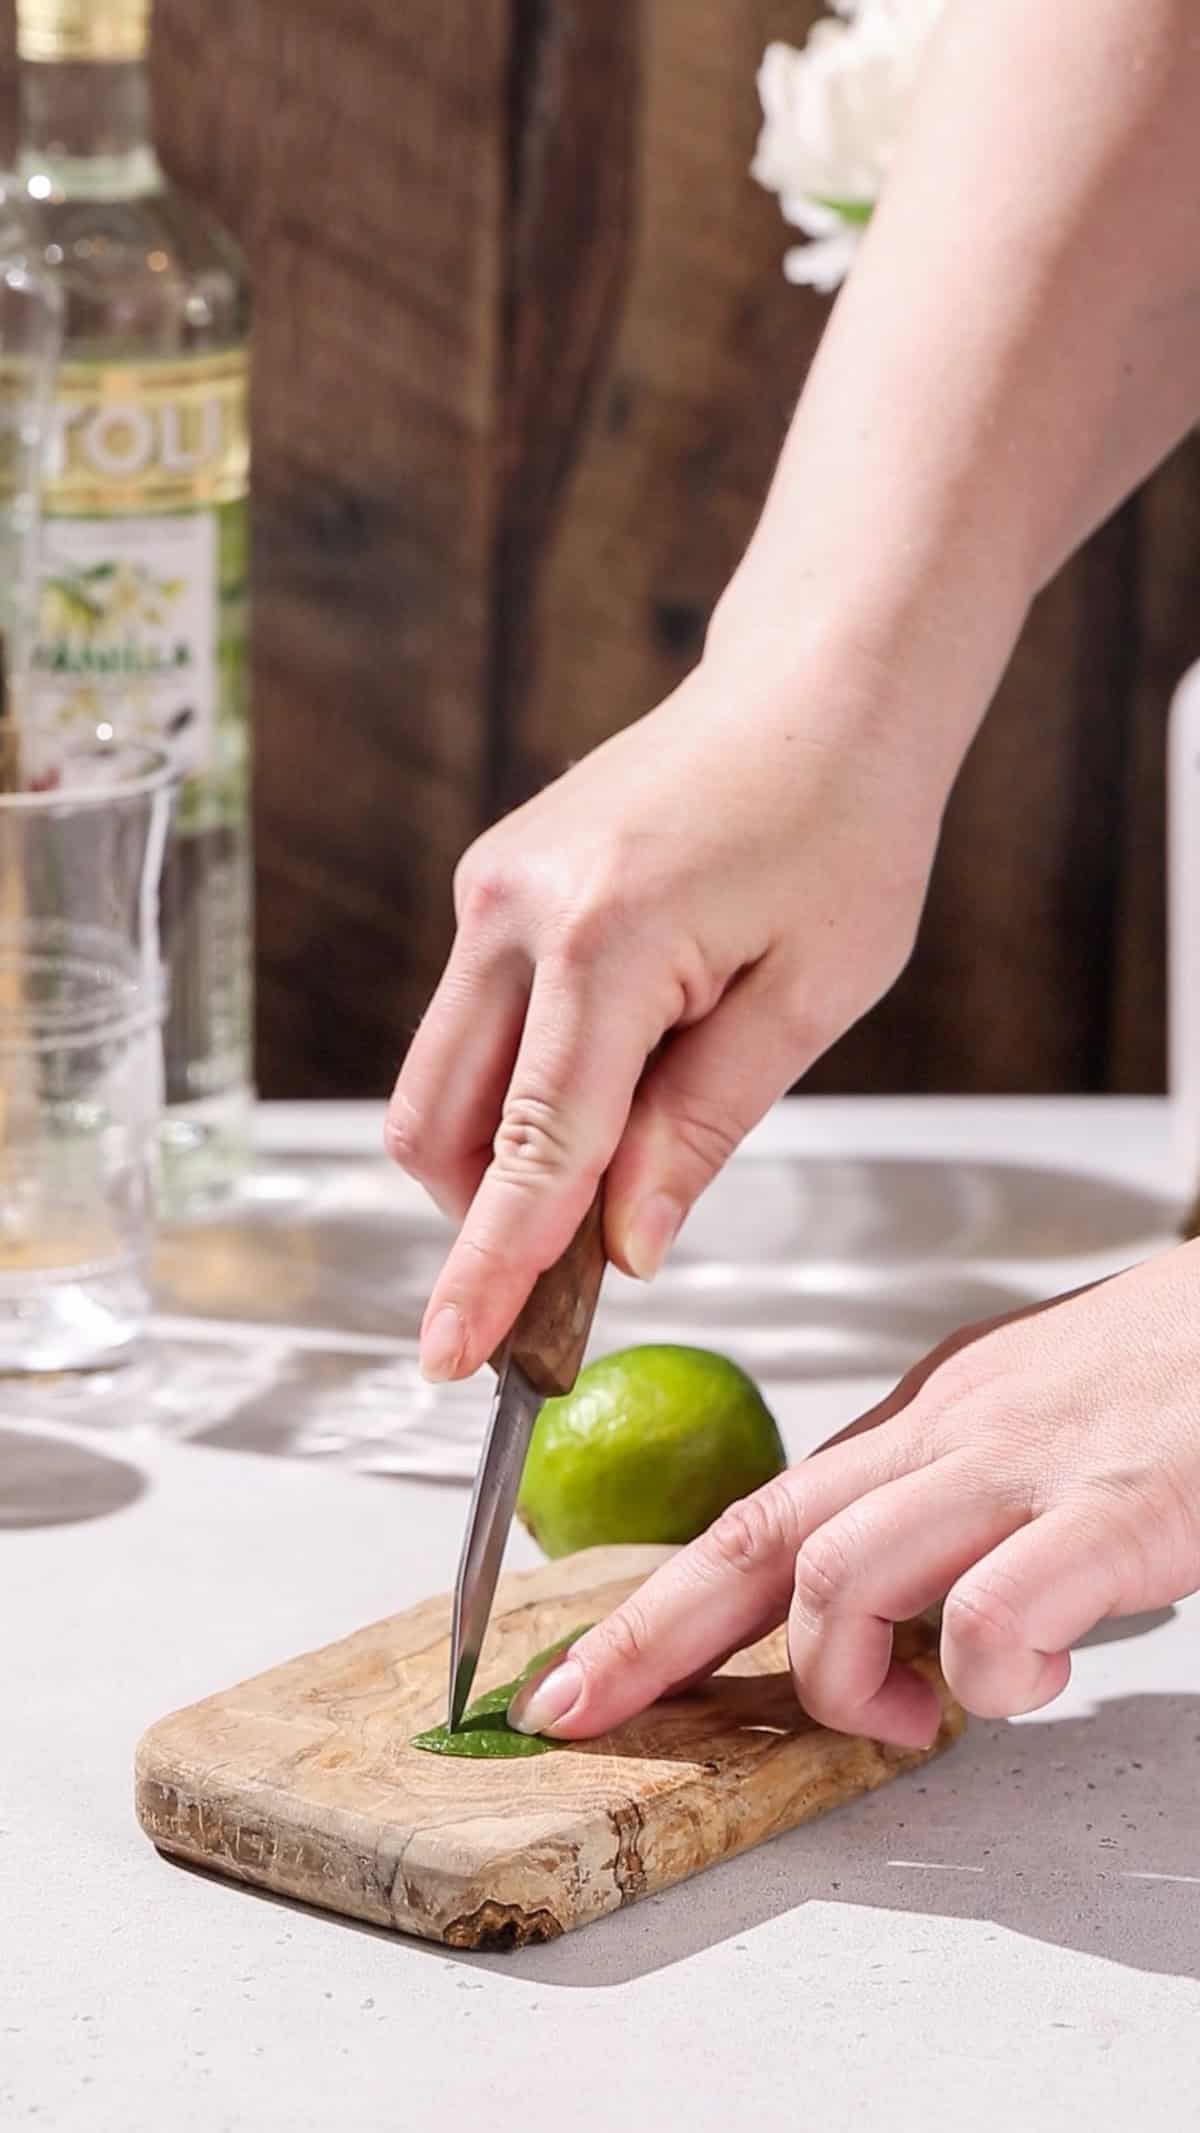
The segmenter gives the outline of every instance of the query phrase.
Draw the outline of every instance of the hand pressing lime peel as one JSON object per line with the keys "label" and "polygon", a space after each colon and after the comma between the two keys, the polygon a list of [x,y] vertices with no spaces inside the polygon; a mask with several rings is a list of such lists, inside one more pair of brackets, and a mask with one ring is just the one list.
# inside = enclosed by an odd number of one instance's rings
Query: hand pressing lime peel
{"label": "hand pressing lime peel", "polygon": [[468,1707],[457,1729],[452,1734],[444,1724],[413,1737],[411,1746],[431,1753],[477,1759],[527,1757],[546,1752],[564,1744],[518,1732],[508,1724],[507,1711],[513,1699],[526,1683],[582,1636],[589,1625],[577,1628],[532,1659],[515,1679],[485,1693]]}

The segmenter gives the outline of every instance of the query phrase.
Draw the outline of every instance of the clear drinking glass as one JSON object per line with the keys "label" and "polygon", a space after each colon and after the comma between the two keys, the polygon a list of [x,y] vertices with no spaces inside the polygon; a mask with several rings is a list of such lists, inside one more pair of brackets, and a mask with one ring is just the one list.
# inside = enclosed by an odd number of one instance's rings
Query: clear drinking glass
{"label": "clear drinking glass", "polygon": [[70,756],[53,790],[0,792],[0,1372],[63,1371],[117,1361],[137,1338],[147,1309],[146,1268],[152,1228],[153,1158],[163,1095],[162,1024],[165,996],[158,927],[159,884],[173,788],[166,756],[148,747],[99,745]]}

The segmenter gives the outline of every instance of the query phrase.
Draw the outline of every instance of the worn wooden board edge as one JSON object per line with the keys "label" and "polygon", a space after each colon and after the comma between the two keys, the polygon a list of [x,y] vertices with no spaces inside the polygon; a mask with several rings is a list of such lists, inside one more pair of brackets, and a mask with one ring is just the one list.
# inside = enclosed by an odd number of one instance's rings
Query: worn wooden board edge
{"label": "worn wooden board edge", "polygon": [[[259,1782],[248,1805],[245,1773],[230,1763],[231,1782],[222,1789],[220,1768],[199,1768],[180,1752],[173,1735],[179,1723],[206,1709],[230,1717],[226,1700],[283,1671],[278,1666],[158,1722],[141,1738],[135,1758],[135,1809],[140,1826],[161,1853],[249,1885],[382,1927],[464,1949],[510,1949],[550,1940],[840,1807],[942,1753],[962,1732],[966,1718],[940,1674],[934,1629],[925,1622],[901,1627],[907,1657],[936,1690],[942,1715],[937,1737],[928,1750],[903,1750],[854,1736],[830,1735],[825,1777],[837,1787],[837,1799],[787,1781],[789,1758],[800,1765],[813,1729],[782,1737],[771,1750],[773,1781],[769,1790],[748,1789],[725,1802],[720,1836],[713,1837],[714,1800],[701,1765],[671,1792],[672,1818],[658,1829],[645,1825],[637,1799],[564,1825],[533,1854],[524,1843],[508,1858],[490,1857],[482,1874],[415,1857],[413,1833],[348,1809],[323,1807],[325,1827],[306,1829],[298,1823],[296,1795]],[[496,1612],[519,1609],[529,1590],[555,1571],[551,1565],[502,1579]],[[286,1664],[336,1668],[339,1654],[362,1641],[362,1630]],[[449,1616],[447,1598],[371,1626],[372,1638],[387,1639],[391,1625]],[[591,1550],[608,1568],[636,1557],[639,1580],[668,1550]],[[701,1866],[670,1834],[694,1820],[705,1824],[707,1855]],[[569,1870],[571,1909],[563,1915],[564,1866]]]}

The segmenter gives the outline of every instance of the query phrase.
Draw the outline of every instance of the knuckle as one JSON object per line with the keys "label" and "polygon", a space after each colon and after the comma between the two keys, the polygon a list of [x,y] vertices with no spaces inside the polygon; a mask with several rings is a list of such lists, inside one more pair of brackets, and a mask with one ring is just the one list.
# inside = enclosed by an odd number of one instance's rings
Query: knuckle
{"label": "knuckle", "polygon": [[719,1574],[729,1573],[744,1574],[760,1571],[764,1564],[781,1553],[792,1554],[796,1544],[796,1512],[789,1492],[777,1483],[769,1486],[727,1507],[709,1530],[702,1545],[712,1568]]}
{"label": "knuckle", "polygon": [[518,1257],[500,1242],[478,1228],[467,1225],[462,1229],[455,1243],[451,1263],[455,1274],[468,1284],[492,1284],[512,1276]]}
{"label": "knuckle", "polygon": [[1162,1584],[1178,1580],[1181,1590],[1187,1581],[1186,1566],[1194,1557],[1194,1515],[1190,1506],[1175,1497],[1168,1481],[1160,1474],[1150,1477],[1136,1469],[1112,1469],[1090,1476],[1086,1485],[1065,1491],[1063,1500],[1071,1515],[1073,1532],[1092,1559],[1107,1565],[1110,1604],[1126,1609],[1152,1604],[1149,1598]]}
{"label": "knuckle", "polygon": [[486,844],[471,848],[458,863],[454,873],[453,890],[455,915],[460,926],[476,929],[493,926],[511,910],[518,893],[517,877],[510,863]]}
{"label": "knuckle", "polygon": [[716,1099],[708,1099],[691,1089],[673,1088],[668,1081],[663,1090],[666,1112],[674,1135],[683,1148],[706,1172],[715,1173],[729,1160],[749,1129],[730,1112],[728,1104]]}
{"label": "knuckle", "polygon": [[622,1672],[643,1667],[651,1654],[653,1639],[645,1613],[635,1600],[630,1600],[605,1619],[589,1636],[583,1656],[588,1663],[589,1671],[613,1669]]}
{"label": "knuckle", "polygon": [[476,865],[475,847],[470,847],[459,859],[454,868],[452,878],[452,895],[455,914],[461,920],[466,905],[469,899]]}
{"label": "knuckle", "polygon": [[629,840],[618,828],[605,828],[588,845],[572,852],[569,866],[558,871],[550,901],[551,919],[547,929],[547,949],[568,969],[586,967],[645,930],[654,905],[638,840]]}
{"label": "knuckle", "polygon": [[521,1092],[508,1098],[493,1144],[493,1167],[507,1182],[527,1183],[560,1178],[578,1168],[568,1120],[552,1100]]}
{"label": "knuckle", "polygon": [[385,1120],[384,1141],[386,1152],[398,1166],[414,1177],[423,1179],[428,1170],[430,1155],[430,1138],[420,1115],[406,1097],[397,1094],[392,1100]]}
{"label": "knuckle", "polygon": [[456,1223],[461,1223],[475,1194],[481,1166],[474,1151],[466,1155],[430,1126],[410,1104],[398,1109],[393,1099],[393,1106],[384,1123],[383,1141],[386,1154],[427,1193],[443,1216]]}
{"label": "knuckle", "polygon": [[1005,1580],[995,1572],[977,1577],[948,1594],[943,1611],[943,1637],[969,1658],[987,1659],[1008,1654],[1021,1648],[1025,1641],[1022,1619],[1014,1593],[1004,1590]]}
{"label": "knuckle", "polygon": [[832,1609],[845,1592],[850,1579],[850,1562],[845,1547],[831,1531],[820,1530],[807,1539],[797,1554],[794,1570],[794,1593],[801,1611],[810,1619],[818,1620]]}
{"label": "knuckle", "polygon": [[589,968],[612,949],[614,942],[628,933],[630,922],[629,908],[623,893],[614,882],[591,886],[585,895],[573,903],[560,920],[553,937],[553,951],[562,968],[569,973]]}

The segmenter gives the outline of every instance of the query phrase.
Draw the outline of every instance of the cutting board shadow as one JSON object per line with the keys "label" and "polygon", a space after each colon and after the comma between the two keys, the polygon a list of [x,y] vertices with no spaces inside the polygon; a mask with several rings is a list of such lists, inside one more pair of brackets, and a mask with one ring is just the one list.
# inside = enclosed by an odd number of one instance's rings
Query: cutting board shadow
{"label": "cutting board shadow", "polygon": [[[135,1800],[142,1827],[161,1851],[229,1877],[356,1919],[466,1949],[507,1949],[556,1938],[874,1789],[948,1746],[965,1723],[937,1668],[935,1629],[925,1620],[899,1627],[896,1647],[938,1690],[943,1724],[927,1755],[829,1732],[803,1717],[792,1695],[781,1631],[741,1654],[709,1684],[662,1702],[605,1739],[519,1761],[474,1762],[429,1755],[410,1747],[412,1736],[444,1715],[450,1601],[443,1595],[158,1721],[138,1745]],[[629,1547],[591,1551],[502,1579],[477,1684],[482,1690],[513,1677],[532,1655],[581,1624],[598,1619],[631,1593],[670,1551]]]}

